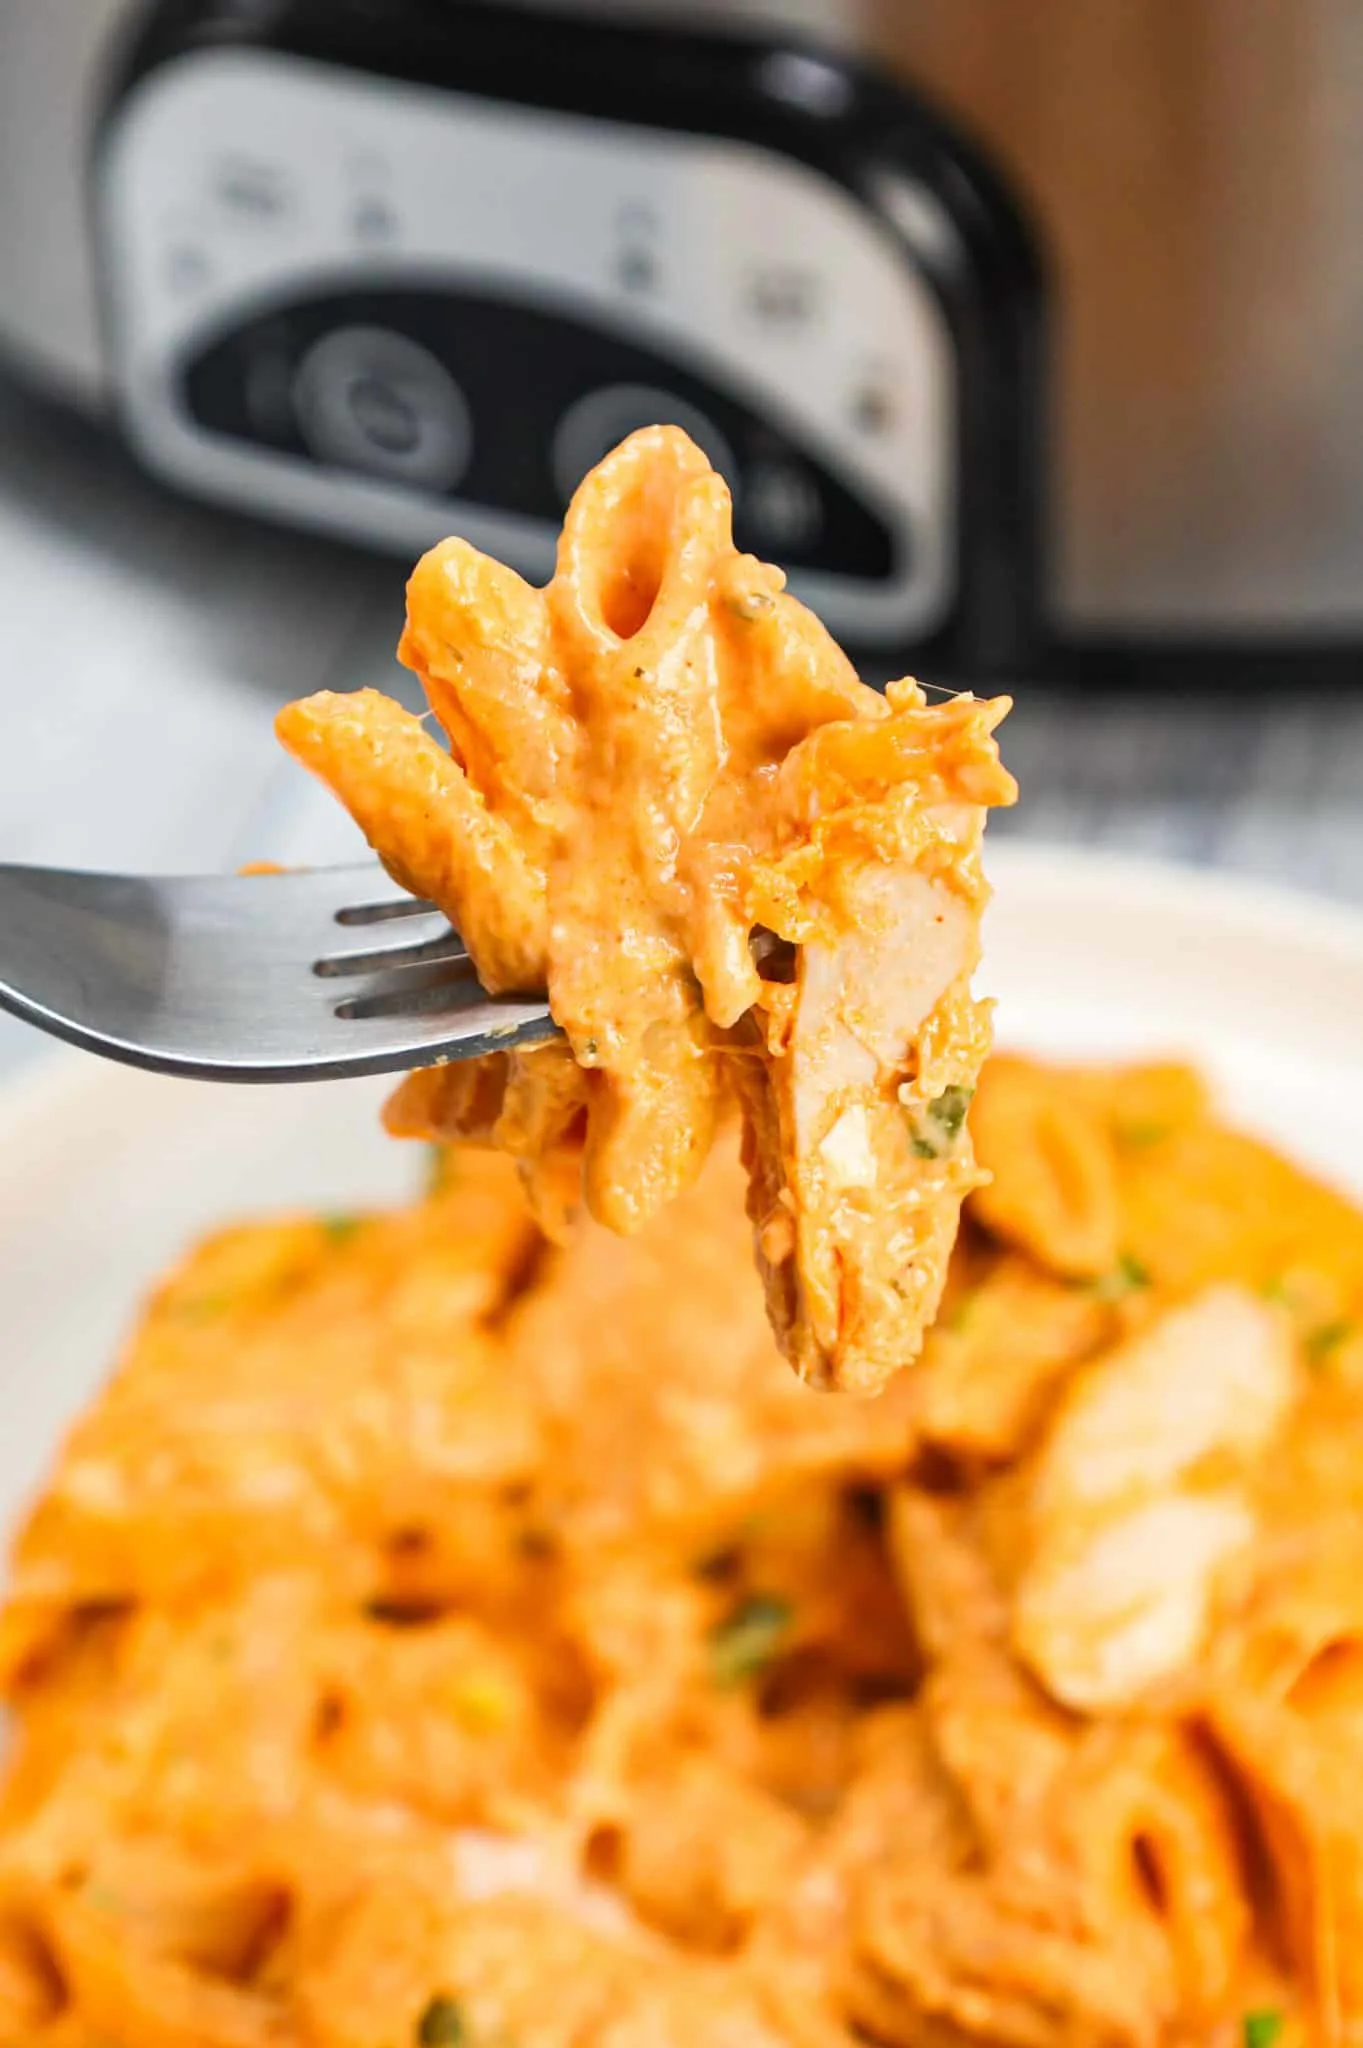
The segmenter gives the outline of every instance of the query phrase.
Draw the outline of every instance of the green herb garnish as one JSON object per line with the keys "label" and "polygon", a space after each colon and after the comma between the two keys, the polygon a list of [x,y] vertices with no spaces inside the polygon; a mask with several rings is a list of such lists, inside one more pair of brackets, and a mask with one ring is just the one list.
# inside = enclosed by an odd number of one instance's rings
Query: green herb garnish
{"label": "green herb garnish", "polygon": [[353,1237],[360,1227],[361,1219],[353,1214],[339,1212],[320,1216],[319,1221],[328,1242],[334,1245],[341,1245]]}
{"label": "green herb garnish", "polygon": [[466,2038],[462,2009],[458,2002],[446,1995],[440,1994],[432,1998],[421,2015],[416,2032],[417,2048],[460,2048]]}
{"label": "green herb garnish", "polygon": [[1284,2024],[1283,2015],[1277,2010],[1266,2008],[1245,2013],[1242,2022],[1242,2038],[1243,2048],[1273,2048],[1282,2033]]}
{"label": "green herb garnish", "polygon": [[923,1159],[943,1157],[953,1149],[961,1133],[974,1090],[953,1084],[927,1104],[922,1113],[912,1118],[910,1125],[911,1145],[915,1156]]}
{"label": "green herb garnish", "polygon": [[761,591],[751,591],[736,595],[728,600],[728,608],[737,618],[751,623],[764,613],[772,610],[775,601],[772,595]]}
{"label": "green herb garnish", "polygon": [[190,1297],[174,1304],[173,1311],[176,1317],[191,1323],[210,1322],[232,1313],[240,1304],[243,1297],[241,1291],[223,1290]]}
{"label": "green herb garnish", "polygon": [[731,1688],[760,1674],[772,1663],[792,1619],[791,1604],[775,1596],[757,1594],[749,1596],[709,1632],[710,1669],[714,1682],[722,1688]]}
{"label": "green herb garnish", "polygon": [[1150,1286],[1152,1277],[1147,1267],[1131,1253],[1121,1253],[1113,1270],[1092,1280],[1091,1291],[1100,1301],[1117,1302],[1134,1293]]}
{"label": "green herb garnish", "polygon": [[453,1155],[455,1147],[446,1143],[432,1143],[427,1148],[427,1167],[425,1181],[425,1193],[428,1198],[437,1196],[447,1192],[455,1178],[457,1170]]}
{"label": "green herb garnish", "polygon": [[1119,1145],[1128,1150],[1144,1150],[1162,1142],[1172,1134],[1174,1126],[1168,1122],[1150,1119],[1122,1122],[1117,1125],[1115,1134]]}
{"label": "green herb garnish", "polygon": [[1353,1334],[1355,1326],[1351,1319],[1339,1319],[1323,1325],[1307,1334],[1303,1341],[1303,1349],[1307,1362],[1312,1368],[1319,1369],[1327,1365],[1335,1351]]}

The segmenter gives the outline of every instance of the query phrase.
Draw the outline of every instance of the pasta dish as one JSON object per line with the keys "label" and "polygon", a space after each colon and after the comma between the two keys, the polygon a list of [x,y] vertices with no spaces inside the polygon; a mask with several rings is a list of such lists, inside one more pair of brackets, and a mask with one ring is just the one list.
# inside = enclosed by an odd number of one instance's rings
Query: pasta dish
{"label": "pasta dish", "polygon": [[217,1235],[163,1283],[102,1399],[74,1431],[18,1546],[0,1626],[0,1675],[16,1724],[0,1805],[0,2041],[7,2048],[857,2048],[1265,2048],[1354,2041],[1363,2022],[1360,1865],[1363,1217],[1258,1144],[1222,1127],[1185,1069],[1064,1070],[996,1057],[973,1110],[988,1188],[975,1192],[922,1362],[874,1403],[827,1400],[781,1369],[744,1242],[740,1162],[725,1139],[694,1186],[627,1240],[590,1221],[562,1248],[540,1232],[503,1157],[443,1152],[429,1197],[400,1214],[280,1217]]}
{"label": "pasta dish", "polygon": [[394,1131],[429,1141],[430,1187],[407,1208],[369,1215],[290,1214],[222,1230],[166,1277],[20,1533],[0,1614],[0,1693],[12,1721],[0,1790],[0,2048],[1359,2048],[1363,2022],[1363,1215],[1218,1116],[1187,1067],[1061,1068],[989,1052],[988,1009],[974,1000],[984,814],[1013,795],[991,738],[1003,705],[866,689],[774,571],[733,551],[727,492],[684,436],[654,429],[630,440],[581,488],[546,592],[450,541],[416,571],[404,647],[450,744],[375,691],[291,706],[281,733],[346,802],[395,877],[456,920],[489,989],[548,989],[561,1040],[407,1077],[387,1112]]}
{"label": "pasta dish", "polygon": [[780,572],[734,551],[728,488],[677,428],[638,432],[585,481],[568,511],[555,579],[541,592],[456,539],[433,550],[413,575],[402,656],[421,678],[449,752],[410,713],[378,693],[323,694],[287,709],[278,724],[283,741],[339,793],[396,879],[450,914],[488,990],[547,990],[563,1042],[414,1075],[391,1107],[395,1132],[496,1143],[520,1159],[539,1218],[553,1233],[578,1200],[615,1231],[634,1231],[696,1178],[730,1100],[742,1104],[755,1242],[777,1340],[804,1379],[869,1393],[914,1356],[936,1309],[972,1163],[964,1112],[988,1043],[987,1014],[969,995],[984,896],[978,849],[986,808],[1014,797],[991,735],[1007,704],[960,697],[930,707],[916,684],[891,684],[885,698],[861,683],[820,623],[783,590]]}

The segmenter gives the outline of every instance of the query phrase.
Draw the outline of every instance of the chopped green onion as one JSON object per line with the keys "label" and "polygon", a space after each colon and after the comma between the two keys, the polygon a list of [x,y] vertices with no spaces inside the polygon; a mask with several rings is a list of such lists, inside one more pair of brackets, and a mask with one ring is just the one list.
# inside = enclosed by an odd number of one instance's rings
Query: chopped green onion
{"label": "chopped green onion", "polygon": [[1121,1253],[1113,1270],[1092,1280],[1091,1291],[1099,1299],[1106,1302],[1116,1302],[1151,1285],[1151,1274],[1144,1264],[1131,1253]]}
{"label": "chopped green onion", "polygon": [[329,1242],[335,1245],[344,1244],[360,1229],[361,1218],[352,1214],[339,1212],[322,1216],[319,1220],[325,1235]]}
{"label": "chopped green onion", "polygon": [[954,1084],[945,1090],[929,1105],[929,1114],[948,1138],[954,1140],[962,1129],[973,1094],[973,1089]]}
{"label": "chopped green onion", "polygon": [[1242,2023],[1242,2038],[1243,2048],[1273,2048],[1282,2033],[1284,2022],[1282,2014],[1276,2010],[1266,2008],[1245,2013]]}
{"label": "chopped green onion", "polygon": [[1308,1364],[1317,1370],[1327,1365],[1332,1355],[1354,1333],[1355,1324],[1349,1319],[1339,1319],[1316,1328],[1303,1339],[1303,1347]]}
{"label": "chopped green onion", "polygon": [[430,2000],[419,2020],[416,2034],[417,2048],[460,2048],[466,2038],[462,2009],[458,2002],[446,1995],[440,1994]]}
{"label": "chopped green onion", "polygon": [[761,1673],[772,1663],[793,1616],[789,1602],[771,1595],[750,1595],[712,1629],[709,1636],[710,1668],[716,1685],[729,1689]]}
{"label": "chopped green onion", "polygon": [[958,1084],[947,1088],[926,1106],[921,1115],[911,1119],[910,1130],[912,1149],[916,1157],[927,1159],[943,1157],[953,1149],[961,1133],[974,1091]]}
{"label": "chopped green onion", "polygon": [[192,1323],[207,1322],[216,1320],[230,1313],[241,1303],[242,1291],[223,1290],[190,1297],[173,1305],[176,1317]]}
{"label": "chopped green onion", "polygon": [[775,600],[770,594],[760,591],[752,591],[734,596],[728,600],[728,607],[735,616],[744,621],[752,622],[765,612],[772,610]]}
{"label": "chopped green onion", "polygon": [[1124,1148],[1131,1150],[1144,1150],[1162,1142],[1172,1134],[1174,1127],[1171,1123],[1148,1119],[1119,1123],[1116,1128],[1117,1143]]}

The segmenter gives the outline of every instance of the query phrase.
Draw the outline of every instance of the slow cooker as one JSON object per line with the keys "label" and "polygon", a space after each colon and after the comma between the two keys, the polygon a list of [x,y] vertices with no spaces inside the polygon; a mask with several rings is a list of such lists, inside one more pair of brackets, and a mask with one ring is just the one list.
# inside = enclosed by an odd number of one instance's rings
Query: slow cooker
{"label": "slow cooker", "polygon": [[585,464],[638,419],[671,416],[698,436],[731,477],[743,543],[786,564],[795,586],[868,661],[952,679],[1075,673],[1087,680],[1298,682],[1363,673],[1363,263],[1351,227],[1363,157],[1363,15],[1352,0],[1249,9],[1212,0],[581,0],[0,0],[0,353],[52,391],[109,419],[148,469],[183,491],[406,554],[452,528],[543,575],[566,493]]}
{"label": "slow cooker", "polygon": [[[827,34],[802,32],[789,9],[549,9],[473,0],[167,0],[131,9],[58,4],[50,23],[10,8],[0,28],[3,77],[38,81],[0,112],[0,129],[26,166],[3,240],[38,285],[7,295],[5,339],[83,402],[107,408],[145,466],[186,492],[409,553],[455,530],[535,576],[547,574],[565,501],[585,470],[635,425],[668,418],[690,430],[733,484],[739,542],[787,567],[794,588],[859,652],[954,675],[1003,672],[1027,660],[1036,629],[1040,532],[1040,301],[1034,248],[1012,195],[955,125]],[[43,151],[65,204],[37,250],[22,216]],[[48,133],[60,97],[63,135]]]}

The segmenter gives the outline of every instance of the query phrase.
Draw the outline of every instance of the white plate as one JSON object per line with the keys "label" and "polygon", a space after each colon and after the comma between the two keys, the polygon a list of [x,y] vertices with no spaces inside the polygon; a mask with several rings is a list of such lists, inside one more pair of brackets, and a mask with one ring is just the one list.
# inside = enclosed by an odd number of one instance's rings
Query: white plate
{"label": "white plate", "polygon": [[[145,1288],[177,1251],[207,1227],[241,1216],[299,1204],[337,1209],[398,1199],[414,1184],[415,1150],[383,1139],[375,1114],[386,1084],[363,1082],[299,1088],[227,1088],[160,1079],[65,1052],[0,1093],[0,1526],[37,1485],[63,1424],[97,1388]],[[996,885],[982,983],[999,998],[999,1041],[1059,1055],[1097,1056],[1150,1050],[1190,1054],[1208,1067],[1231,1114],[1363,1196],[1363,919],[1309,900],[1187,871],[1059,849],[995,845],[988,863]]]}

